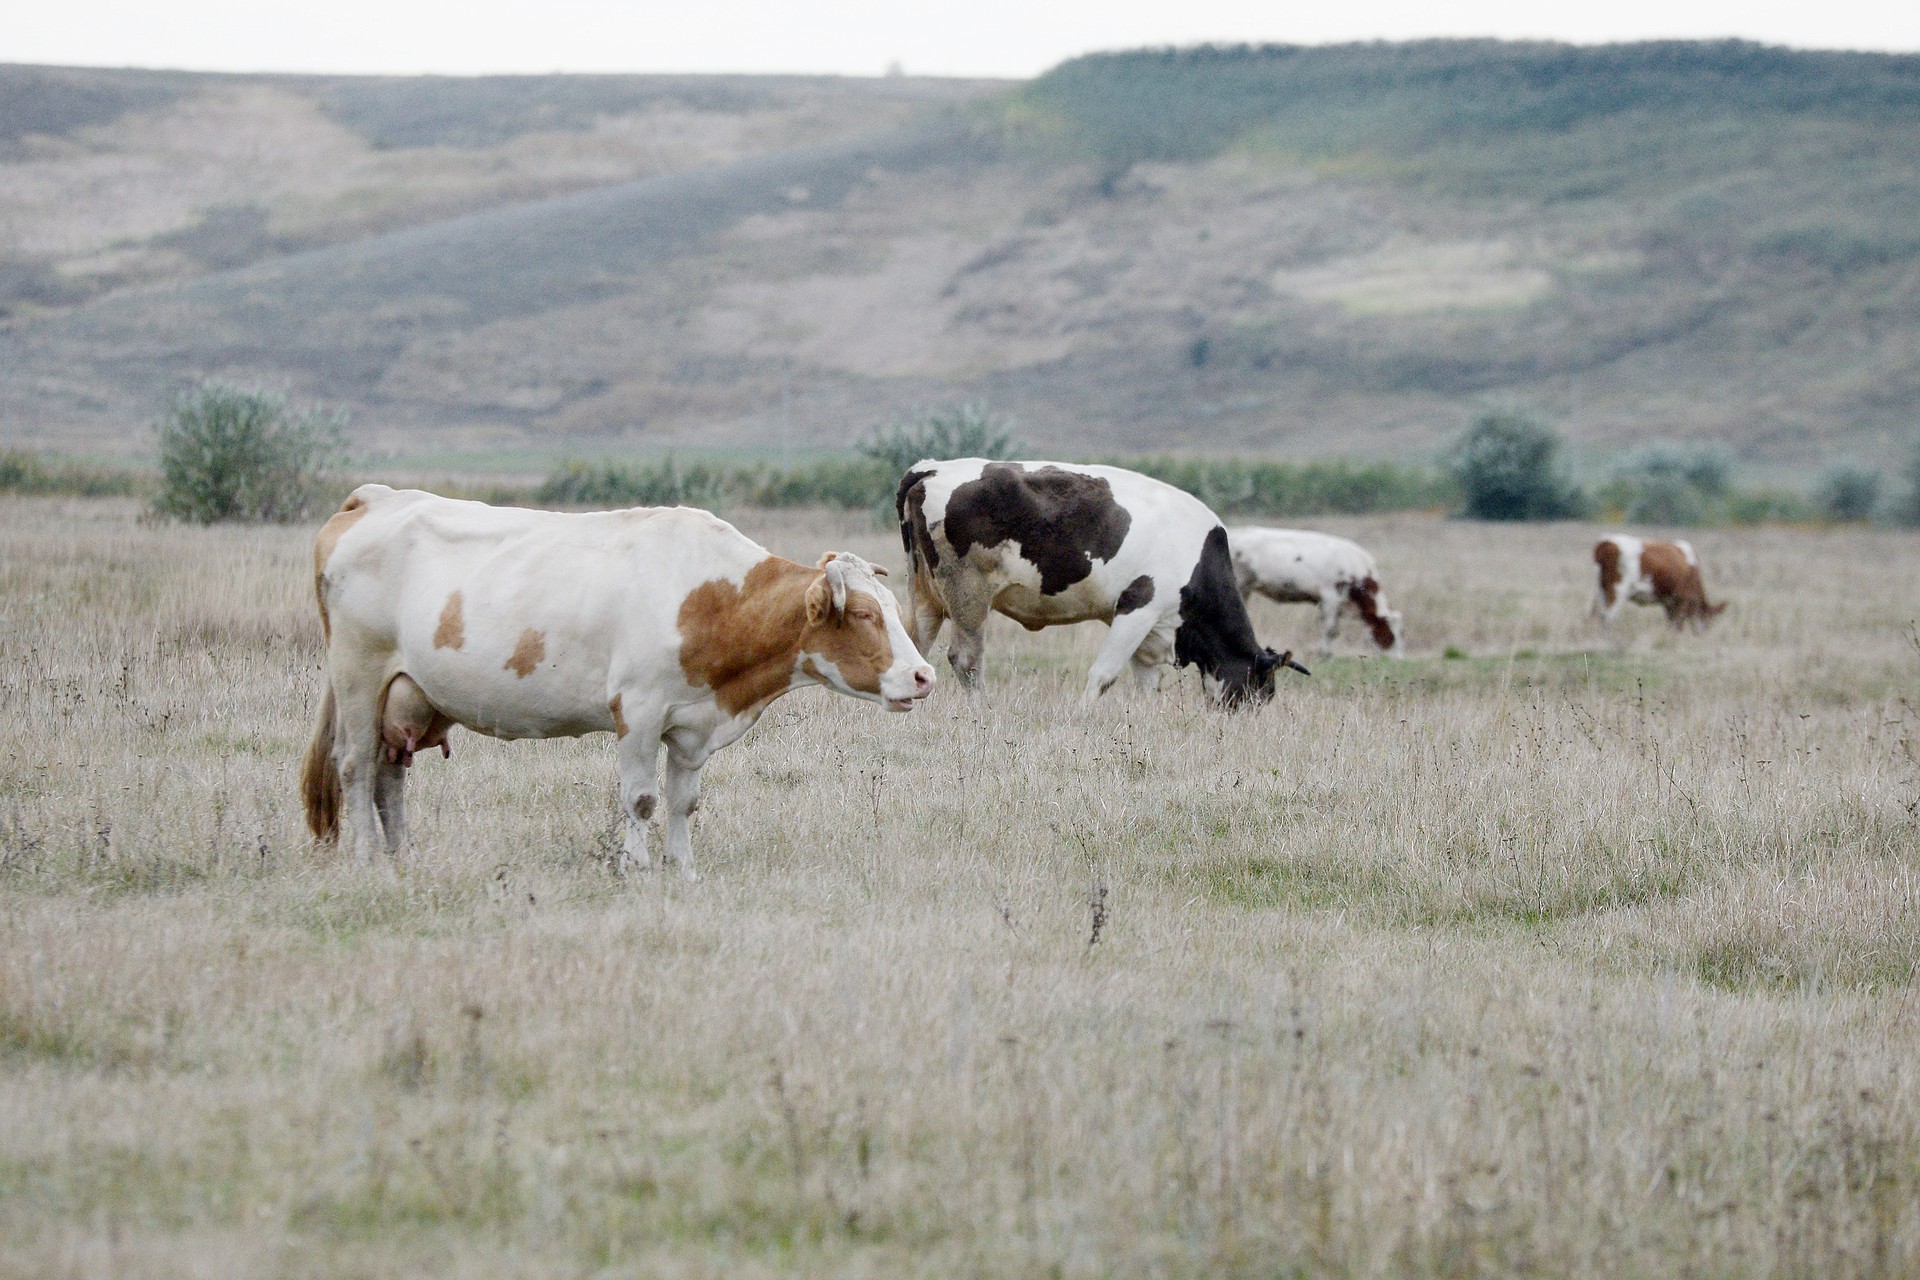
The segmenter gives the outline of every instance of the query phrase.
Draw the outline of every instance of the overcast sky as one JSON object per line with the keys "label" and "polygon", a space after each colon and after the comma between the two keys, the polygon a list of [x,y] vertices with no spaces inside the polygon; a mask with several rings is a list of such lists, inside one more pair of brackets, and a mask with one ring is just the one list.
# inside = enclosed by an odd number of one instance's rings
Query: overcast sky
{"label": "overcast sky", "polygon": [[0,26],[0,62],[160,67],[219,70],[413,73],[546,72],[815,72],[872,75],[897,65],[914,74],[1026,77],[1080,52],[1154,45],[1237,41],[1305,43],[1449,36],[1556,39],[1585,43],[1636,39],[1737,37],[1799,47],[1920,51],[1920,5],[1911,0],[1631,0],[1573,5],[1545,5],[1536,0],[1375,0],[1313,5],[1235,0],[925,0],[743,0],[618,3],[613,0],[324,0],[14,0]]}

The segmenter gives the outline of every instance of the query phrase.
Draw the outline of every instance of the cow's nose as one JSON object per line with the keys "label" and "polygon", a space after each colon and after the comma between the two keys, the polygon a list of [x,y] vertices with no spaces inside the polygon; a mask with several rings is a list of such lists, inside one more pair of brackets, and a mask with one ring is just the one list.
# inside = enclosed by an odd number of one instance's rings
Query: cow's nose
{"label": "cow's nose", "polygon": [[929,666],[924,665],[915,669],[913,673],[914,690],[913,697],[919,699],[927,697],[935,686],[935,675],[933,669]]}

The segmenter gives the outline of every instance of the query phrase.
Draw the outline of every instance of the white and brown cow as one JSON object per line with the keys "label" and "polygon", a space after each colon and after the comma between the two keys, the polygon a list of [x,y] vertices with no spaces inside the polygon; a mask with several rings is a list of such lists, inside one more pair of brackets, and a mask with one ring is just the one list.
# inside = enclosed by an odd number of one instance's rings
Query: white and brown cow
{"label": "white and brown cow", "polygon": [[883,570],[847,553],[829,553],[813,568],[774,556],[713,515],[686,507],[569,514],[497,507],[372,484],[359,487],[322,529],[315,544],[316,588],[326,642],[327,687],[302,775],[308,820],[317,837],[332,839],[343,824],[356,853],[397,852],[405,840],[404,784],[414,751],[441,745],[455,723],[500,738],[569,737],[605,730],[615,734],[626,831],[623,865],[648,863],[646,823],[655,808],[658,759],[665,746],[666,860],[693,874],[688,818],[698,803],[700,770],[712,753],[738,739],[782,693],[814,684],[905,712],[931,691],[935,677],[904,630],[894,598],[874,577]]}
{"label": "white and brown cow", "polygon": [[947,618],[954,624],[949,661],[968,689],[978,688],[987,616],[994,610],[1032,630],[1099,619],[1112,628],[1089,673],[1085,694],[1088,701],[1103,693],[1130,664],[1143,687],[1156,687],[1165,663],[1200,666],[1209,691],[1229,705],[1271,698],[1277,667],[1305,668],[1259,644],[1235,586],[1225,530],[1213,512],[1191,494],[1137,473],[1115,467],[973,459],[914,463],[899,485],[895,503],[912,574],[909,611],[916,644],[929,649]]}
{"label": "white and brown cow", "polygon": [[1244,526],[1227,531],[1238,589],[1244,600],[1257,593],[1281,603],[1311,603],[1319,606],[1322,628],[1321,655],[1330,654],[1343,609],[1351,608],[1358,614],[1375,646],[1392,657],[1403,656],[1399,614],[1387,606],[1373,556],[1351,540],[1313,531]]}
{"label": "white and brown cow", "polygon": [[1610,630],[1613,619],[1628,602],[1661,605],[1675,630],[1690,626],[1700,632],[1727,607],[1725,602],[1710,604],[1704,590],[1698,559],[1689,542],[1645,540],[1631,535],[1617,534],[1601,539],[1592,550],[1597,573],[1589,614],[1599,618],[1603,631]]}

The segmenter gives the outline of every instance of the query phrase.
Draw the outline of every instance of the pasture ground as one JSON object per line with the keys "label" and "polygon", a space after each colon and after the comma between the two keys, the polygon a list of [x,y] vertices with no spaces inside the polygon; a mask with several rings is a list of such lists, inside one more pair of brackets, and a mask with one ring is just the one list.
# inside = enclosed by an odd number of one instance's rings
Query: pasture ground
{"label": "pasture ground", "polygon": [[[1905,533],[1702,532],[1709,590],[1734,604],[1709,637],[1670,637],[1651,610],[1629,612],[1623,651],[1602,647],[1583,617],[1593,526],[1488,527],[1418,518],[1323,522],[1372,546],[1411,633],[1406,662],[1364,658],[1355,639],[1257,715],[1209,711],[1189,673],[1158,695],[1074,705],[1099,629],[993,635],[984,703],[946,684],[910,717],[813,692],[792,696],[711,765],[695,839],[704,879],[610,874],[618,833],[609,742],[496,744],[467,733],[413,771],[417,850],[395,874],[310,846],[294,784],[319,685],[306,530],[152,528],[124,502],[0,501],[0,1273],[25,1276],[1484,1275],[1894,1276],[1920,1270],[1920,885],[1916,881],[1920,541]],[[845,546],[899,567],[891,533],[825,514],[736,515],[743,530],[792,555]],[[1260,608],[1262,634],[1306,648],[1313,611]]]}

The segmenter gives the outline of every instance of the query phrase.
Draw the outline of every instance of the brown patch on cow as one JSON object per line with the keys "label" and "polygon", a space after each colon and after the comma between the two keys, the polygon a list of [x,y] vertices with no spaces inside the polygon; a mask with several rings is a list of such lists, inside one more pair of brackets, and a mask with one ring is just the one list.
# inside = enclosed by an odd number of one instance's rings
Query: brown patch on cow
{"label": "brown patch on cow", "polygon": [[503,669],[513,670],[518,677],[523,679],[531,674],[545,657],[546,652],[543,633],[533,628],[526,628],[520,635],[512,653],[503,665]]}
{"label": "brown patch on cow", "polygon": [[[733,716],[771,701],[789,688],[803,649],[833,664],[850,687],[860,692],[879,693],[879,676],[893,663],[880,602],[865,591],[849,590],[843,611],[832,611],[823,573],[772,555],[751,567],[740,586],[722,578],[705,582],[688,594],[678,611],[677,624],[682,639],[680,663],[688,683],[711,689],[722,709]],[[824,672],[807,658],[806,674],[824,680]]]}
{"label": "brown patch on cow", "polygon": [[623,715],[622,694],[616,693],[609,703],[609,708],[617,739],[622,739],[628,734],[629,729]]}
{"label": "brown patch on cow", "polygon": [[1148,575],[1143,574],[1134,579],[1118,596],[1115,607],[1115,617],[1121,616],[1137,610],[1150,603],[1154,597],[1155,589],[1152,578]]}
{"label": "brown patch on cow", "polygon": [[1716,606],[1709,603],[1705,595],[1703,582],[1697,565],[1689,562],[1683,549],[1669,541],[1643,543],[1640,559],[1640,572],[1650,581],[1656,601],[1664,608],[1671,625],[1678,629],[1690,621],[1696,621],[1703,626],[1725,608],[1724,604]]}
{"label": "brown patch on cow", "polygon": [[806,592],[823,575],[791,561],[771,556],[751,567],[740,586],[721,578],[703,583],[688,594],[678,611],[677,628],[682,638],[680,664],[688,683],[712,689],[722,709],[732,716],[776,696],[788,687],[807,620]]}
{"label": "brown patch on cow", "polygon": [[1379,584],[1375,578],[1370,576],[1349,585],[1348,598],[1354,605],[1377,647],[1383,650],[1391,649],[1397,640],[1391,621],[1381,613],[1378,602]]}
{"label": "brown patch on cow", "polygon": [[1055,595],[1091,575],[1093,558],[1110,561],[1120,548],[1131,525],[1131,516],[1115,499],[1108,480],[1048,465],[1030,471],[1014,463],[989,463],[978,479],[958,485],[948,499],[943,526],[948,543],[963,557],[974,545],[990,547],[1010,542],[1017,543],[1020,556],[1040,569],[1040,594]]}
{"label": "brown patch on cow", "polygon": [[463,601],[461,591],[455,590],[448,597],[442,608],[433,638],[433,647],[437,649],[448,648],[460,651],[464,643]]}
{"label": "brown patch on cow", "polygon": [[1616,601],[1619,585],[1622,579],[1620,546],[1609,538],[1596,544],[1593,551],[1593,558],[1598,568],[1598,585],[1603,599],[1609,607]]}
{"label": "brown patch on cow", "polygon": [[367,513],[368,505],[363,498],[355,495],[349,497],[340,510],[326,521],[316,536],[314,547],[314,575],[316,599],[319,605],[324,637],[330,640],[330,624],[323,592],[325,568],[340,538]]}

